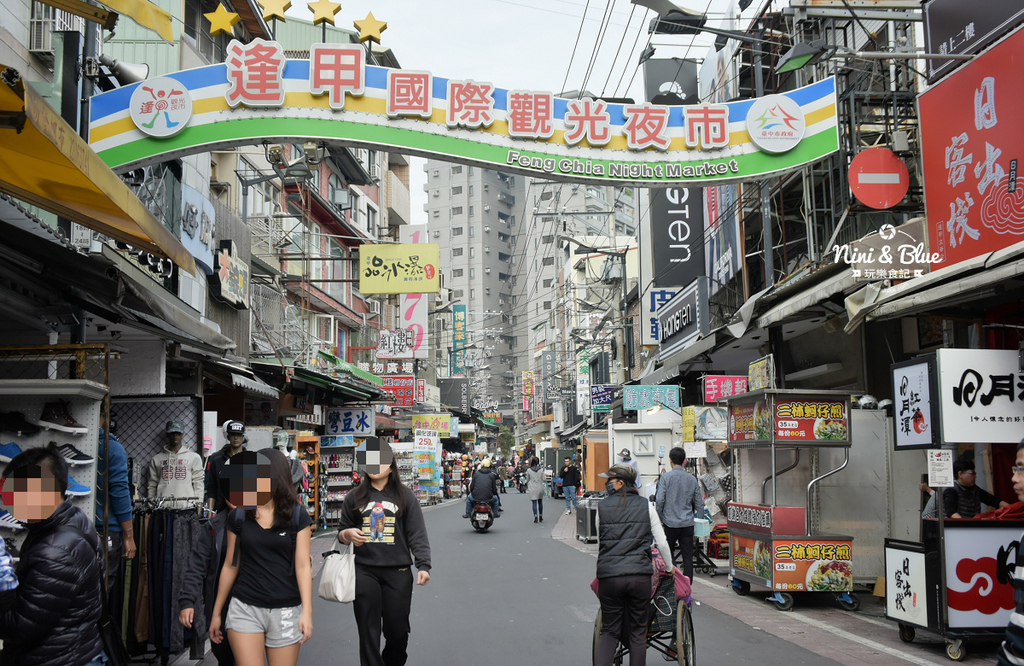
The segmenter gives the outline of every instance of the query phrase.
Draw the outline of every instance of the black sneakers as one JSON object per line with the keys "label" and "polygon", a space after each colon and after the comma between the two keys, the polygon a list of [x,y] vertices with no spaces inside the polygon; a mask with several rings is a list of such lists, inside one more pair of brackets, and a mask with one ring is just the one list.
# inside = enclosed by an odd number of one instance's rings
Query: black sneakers
{"label": "black sneakers", "polygon": [[28,436],[33,435],[39,432],[40,428],[26,420],[23,413],[14,411],[0,414],[0,431],[15,433],[20,436]]}
{"label": "black sneakers", "polygon": [[40,416],[34,423],[44,428],[48,428],[75,435],[85,435],[89,430],[79,423],[70,415],[67,401],[58,400],[45,403]]}
{"label": "black sneakers", "polygon": [[[57,447],[61,455],[70,465],[75,466],[87,465],[93,463],[94,459],[79,450],[69,443]],[[56,444],[55,441],[50,443]]]}

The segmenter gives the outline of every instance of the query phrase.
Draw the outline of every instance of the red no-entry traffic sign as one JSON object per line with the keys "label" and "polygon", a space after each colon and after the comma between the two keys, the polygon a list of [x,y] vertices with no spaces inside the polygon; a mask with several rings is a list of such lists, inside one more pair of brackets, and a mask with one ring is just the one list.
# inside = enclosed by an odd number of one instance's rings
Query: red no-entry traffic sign
{"label": "red no-entry traffic sign", "polygon": [[856,198],[863,204],[875,209],[887,209],[899,203],[905,197],[909,187],[909,176],[907,168],[902,159],[892,151],[885,148],[869,148],[858,153],[851,162],[849,173],[850,186]]}

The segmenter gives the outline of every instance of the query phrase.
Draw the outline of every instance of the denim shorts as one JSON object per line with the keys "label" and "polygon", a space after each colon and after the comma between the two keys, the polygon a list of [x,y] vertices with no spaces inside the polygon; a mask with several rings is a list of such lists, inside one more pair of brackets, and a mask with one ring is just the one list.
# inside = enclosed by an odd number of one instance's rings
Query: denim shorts
{"label": "denim shorts", "polygon": [[263,608],[247,604],[235,598],[231,598],[226,619],[226,628],[239,633],[250,634],[264,633],[265,637],[265,646],[269,648],[284,647],[298,643],[302,637],[298,624],[302,611],[302,605],[288,608]]}

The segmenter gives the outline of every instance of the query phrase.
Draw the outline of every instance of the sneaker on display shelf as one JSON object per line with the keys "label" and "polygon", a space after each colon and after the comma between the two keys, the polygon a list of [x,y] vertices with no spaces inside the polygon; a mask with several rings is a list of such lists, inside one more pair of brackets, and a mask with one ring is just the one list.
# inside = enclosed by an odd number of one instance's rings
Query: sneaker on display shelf
{"label": "sneaker on display shelf", "polygon": [[91,494],[92,490],[88,487],[78,483],[69,474],[68,482],[67,495],[76,497],[87,496]]}
{"label": "sneaker on display shelf", "polygon": [[0,445],[0,462],[9,463],[16,456],[22,452],[21,448],[14,442]]}
{"label": "sneaker on display shelf", "polygon": [[13,539],[9,538],[4,539],[5,548],[7,552],[12,558],[16,563],[20,558],[20,550],[16,546]]}
{"label": "sneaker on display shelf", "polygon": [[0,528],[11,530],[20,530],[24,529],[24,526],[8,512],[4,510],[0,510]]}
{"label": "sneaker on display shelf", "polygon": [[13,432],[21,436],[29,436],[39,432],[40,428],[26,420],[23,413],[14,411],[0,414],[0,431],[9,432]]}
{"label": "sneaker on display shelf", "polygon": [[85,435],[89,429],[80,424],[70,415],[68,401],[58,400],[45,403],[39,419],[34,422],[40,426],[75,435]]}
{"label": "sneaker on display shelf", "polygon": [[[58,449],[62,457],[67,461],[69,465],[76,466],[91,464],[95,460],[82,452],[71,444],[67,443],[59,446]],[[56,445],[56,441],[51,443]]]}

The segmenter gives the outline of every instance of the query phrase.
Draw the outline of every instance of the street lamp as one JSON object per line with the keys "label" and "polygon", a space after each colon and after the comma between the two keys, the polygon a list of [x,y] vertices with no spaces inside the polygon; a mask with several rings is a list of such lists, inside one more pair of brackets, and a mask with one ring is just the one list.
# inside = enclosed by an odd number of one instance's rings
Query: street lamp
{"label": "street lamp", "polygon": [[970,60],[974,56],[967,54],[942,54],[913,51],[874,52],[866,51],[857,51],[846,47],[835,45],[830,45],[824,40],[815,40],[808,43],[800,42],[795,44],[782,56],[775,70],[776,74],[798,70],[806,66],[827,60],[835,56],[848,57],[862,59],[878,59],[882,60],[895,59],[931,59]]}
{"label": "street lamp", "polygon": [[653,406],[646,410],[647,415],[652,416],[658,413],[663,409],[667,409],[671,411],[680,416],[682,416],[681,412],[659,401],[655,400]]}

